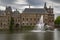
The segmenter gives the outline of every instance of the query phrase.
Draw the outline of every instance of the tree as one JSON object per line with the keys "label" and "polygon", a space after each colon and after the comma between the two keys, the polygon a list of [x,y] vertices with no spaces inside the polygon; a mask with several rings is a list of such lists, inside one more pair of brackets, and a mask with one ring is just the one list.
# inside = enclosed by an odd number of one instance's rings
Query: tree
{"label": "tree", "polygon": [[54,22],[56,27],[59,27],[60,25],[60,16],[58,16],[55,21],[56,22]]}
{"label": "tree", "polygon": [[58,16],[55,21],[55,24],[60,24],[60,16]]}
{"label": "tree", "polygon": [[9,29],[11,33],[13,31],[14,21],[13,17],[11,17]]}

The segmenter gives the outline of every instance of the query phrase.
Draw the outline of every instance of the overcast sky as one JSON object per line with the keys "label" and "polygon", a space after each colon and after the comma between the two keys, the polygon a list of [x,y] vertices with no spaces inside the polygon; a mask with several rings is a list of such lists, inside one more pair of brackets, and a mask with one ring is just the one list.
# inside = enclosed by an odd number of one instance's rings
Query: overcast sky
{"label": "overcast sky", "polygon": [[29,3],[31,6],[32,7],[38,8],[39,7],[43,7],[44,3],[47,2],[47,6],[49,7],[51,5],[54,9],[54,14],[56,14],[60,13],[60,0],[0,0],[0,9],[3,10],[4,10],[6,6],[10,6],[14,9],[18,9],[18,10],[26,8],[28,8]]}

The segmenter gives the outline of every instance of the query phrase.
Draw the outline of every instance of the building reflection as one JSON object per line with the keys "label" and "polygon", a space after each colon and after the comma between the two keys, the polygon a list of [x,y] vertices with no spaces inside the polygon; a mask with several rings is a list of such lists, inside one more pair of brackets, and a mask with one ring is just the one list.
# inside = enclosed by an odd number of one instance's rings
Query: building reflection
{"label": "building reflection", "polygon": [[29,32],[31,33],[11,33],[6,35],[6,40],[54,40],[54,36],[53,32],[40,32],[36,33],[32,32],[33,33]]}

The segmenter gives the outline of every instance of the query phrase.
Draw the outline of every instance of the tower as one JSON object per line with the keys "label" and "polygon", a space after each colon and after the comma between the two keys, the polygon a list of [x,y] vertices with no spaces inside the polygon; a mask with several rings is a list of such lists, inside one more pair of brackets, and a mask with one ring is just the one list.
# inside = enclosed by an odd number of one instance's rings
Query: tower
{"label": "tower", "polygon": [[6,10],[4,11],[8,12],[12,12],[12,10],[11,6],[6,6]]}
{"label": "tower", "polygon": [[47,6],[45,1],[44,8],[45,9],[47,9]]}
{"label": "tower", "polygon": [[6,6],[5,13],[8,15],[12,14],[12,10],[11,6]]}
{"label": "tower", "polygon": [[53,13],[53,7],[52,9],[50,5],[49,7],[49,13]]}

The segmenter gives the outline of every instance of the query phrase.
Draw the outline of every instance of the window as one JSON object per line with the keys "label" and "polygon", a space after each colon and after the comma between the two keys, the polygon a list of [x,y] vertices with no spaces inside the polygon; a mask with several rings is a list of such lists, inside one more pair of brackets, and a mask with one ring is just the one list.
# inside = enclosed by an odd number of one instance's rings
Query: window
{"label": "window", "polygon": [[45,17],[45,22],[47,20]]}
{"label": "window", "polygon": [[2,28],[2,24],[1,22],[1,26]]}
{"label": "window", "polygon": [[51,21],[54,22],[54,20]]}
{"label": "window", "polygon": [[35,22],[34,25],[36,25]]}
{"label": "window", "polygon": [[39,17],[38,20],[39,22]]}
{"label": "window", "polygon": [[32,25],[32,23],[29,24]]}
{"label": "window", "polygon": [[2,23],[1,24],[2,26]]}
{"label": "window", "polygon": [[34,18],[34,21],[36,21],[36,18]]}
{"label": "window", "polygon": [[28,26],[28,23],[27,24]]}
{"label": "window", "polygon": [[5,24],[4,25],[5,27]]}
{"label": "window", "polygon": [[18,23],[18,18],[17,21]]}
{"label": "window", "polygon": [[24,18],[23,19],[24,21]]}
{"label": "window", "polygon": [[32,18],[29,19],[32,20]]}
{"label": "window", "polygon": [[9,21],[8,24],[10,24]]}
{"label": "window", "polygon": [[9,19],[8,20],[9,22]]}
{"label": "window", "polygon": [[17,21],[20,22],[20,20]]}
{"label": "window", "polygon": [[51,14],[51,16],[55,16],[53,15]]}
{"label": "window", "polygon": [[24,23],[23,24],[24,26]]}
{"label": "window", "polygon": [[26,20],[28,21],[28,17]]}

